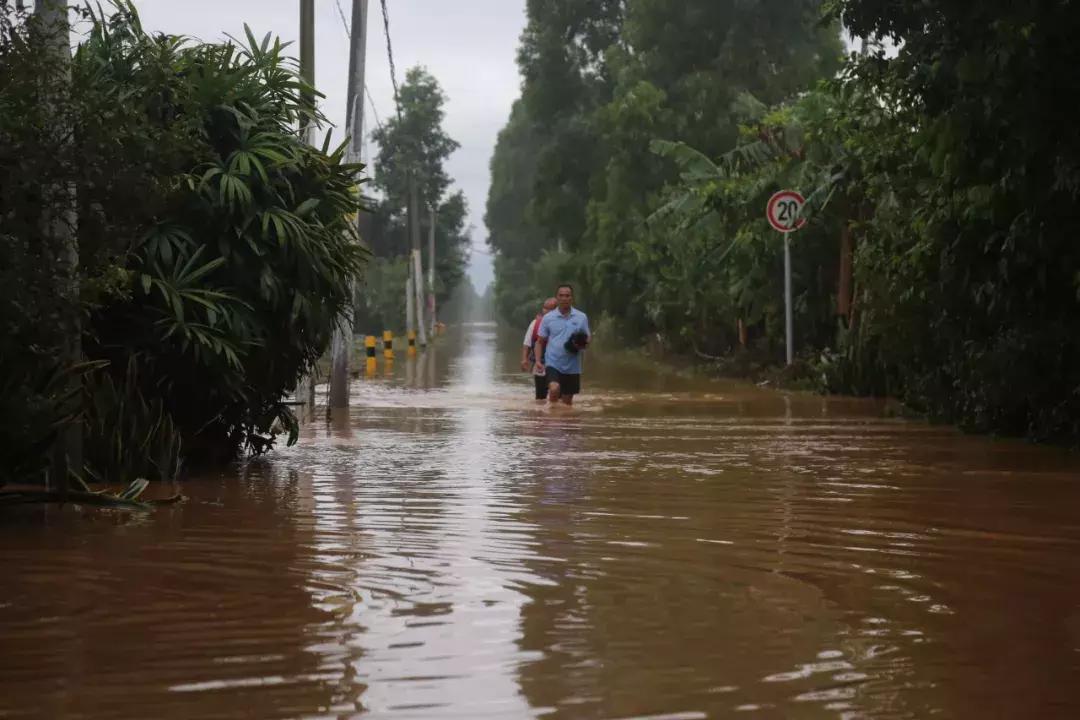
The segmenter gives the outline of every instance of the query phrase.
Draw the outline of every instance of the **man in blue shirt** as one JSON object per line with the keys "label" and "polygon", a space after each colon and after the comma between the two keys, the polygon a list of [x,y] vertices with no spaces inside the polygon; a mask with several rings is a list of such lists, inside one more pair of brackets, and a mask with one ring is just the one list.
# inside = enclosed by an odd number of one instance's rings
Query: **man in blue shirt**
{"label": "man in blue shirt", "polygon": [[545,374],[548,384],[548,400],[553,403],[561,400],[566,405],[572,405],[574,395],[580,394],[581,355],[591,339],[587,316],[572,306],[573,296],[573,287],[566,284],[559,286],[556,294],[557,308],[546,314],[541,322],[536,350],[536,372]]}

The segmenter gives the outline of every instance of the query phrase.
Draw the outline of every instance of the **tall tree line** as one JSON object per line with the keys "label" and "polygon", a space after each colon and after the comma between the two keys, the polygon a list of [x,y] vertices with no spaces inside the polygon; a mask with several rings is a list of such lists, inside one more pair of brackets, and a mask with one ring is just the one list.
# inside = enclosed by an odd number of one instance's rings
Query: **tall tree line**
{"label": "tall tree line", "polygon": [[498,141],[492,164],[492,182],[486,217],[496,261],[496,299],[502,315],[516,319],[526,318],[541,293],[528,279],[578,278],[582,297],[593,309],[618,315],[633,333],[647,330],[649,310],[639,299],[649,280],[630,248],[645,232],[646,221],[665,185],[677,179],[676,167],[648,150],[655,137],[687,142],[707,154],[721,154],[736,142],[747,96],[766,104],[778,102],[839,68],[842,49],[835,23],[820,26],[817,2],[736,2],[729,0],[592,0],[585,2],[531,2],[518,56],[523,82],[522,95]]}
{"label": "tall tree line", "polygon": [[[578,281],[581,301],[633,343],[648,334],[677,351],[709,356],[730,368],[747,358],[773,364],[783,357],[782,243],[763,218],[764,203],[774,190],[795,186],[809,196],[808,224],[793,241],[797,373],[822,390],[892,394],[928,415],[975,429],[1074,443],[1080,438],[1080,252],[1072,239],[1079,210],[1080,164],[1070,100],[1079,81],[1068,71],[1080,50],[1069,38],[1080,28],[1080,7],[1050,1],[1027,4],[864,0],[807,1],[647,0],[560,2],[532,0],[519,52],[523,90],[495,150],[486,218],[495,255],[497,304],[503,318],[523,322],[555,280]],[[869,52],[844,54],[839,32],[841,20],[855,37],[869,40]]]}

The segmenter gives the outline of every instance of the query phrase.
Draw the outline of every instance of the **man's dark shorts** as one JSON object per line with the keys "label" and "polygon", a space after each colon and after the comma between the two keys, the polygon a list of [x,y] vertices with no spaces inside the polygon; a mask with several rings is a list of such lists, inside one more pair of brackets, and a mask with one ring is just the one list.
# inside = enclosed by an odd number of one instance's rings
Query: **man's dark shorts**
{"label": "man's dark shorts", "polygon": [[533,375],[535,388],[535,396],[536,400],[545,400],[548,395],[548,381],[546,376]]}
{"label": "man's dark shorts", "polygon": [[572,396],[580,393],[580,374],[566,374],[562,373],[549,366],[546,369],[546,383],[556,382],[559,383],[562,395]]}

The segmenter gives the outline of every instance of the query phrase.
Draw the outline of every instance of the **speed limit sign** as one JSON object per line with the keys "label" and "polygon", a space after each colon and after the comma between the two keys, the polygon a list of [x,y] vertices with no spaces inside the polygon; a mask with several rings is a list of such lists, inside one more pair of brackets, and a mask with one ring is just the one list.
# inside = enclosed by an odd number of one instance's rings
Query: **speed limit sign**
{"label": "speed limit sign", "polygon": [[804,197],[795,190],[783,190],[774,194],[768,201],[766,215],[771,226],[780,233],[790,233],[802,228],[807,221],[801,214],[805,201]]}
{"label": "speed limit sign", "polygon": [[773,228],[784,235],[784,270],[786,359],[789,367],[793,361],[794,334],[793,329],[793,307],[790,234],[804,226],[807,220],[801,215],[805,202],[804,196],[793,190],[783,190],[776,193],[769,199],[766,210],[767,219]]}

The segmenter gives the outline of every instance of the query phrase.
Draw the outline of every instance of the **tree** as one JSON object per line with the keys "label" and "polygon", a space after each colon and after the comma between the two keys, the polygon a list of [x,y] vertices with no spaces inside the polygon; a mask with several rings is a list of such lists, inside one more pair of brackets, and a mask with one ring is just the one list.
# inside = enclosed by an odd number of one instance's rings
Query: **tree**
{"label": "tree", "polygon": [[809,200],[803,214],[812,220],[792,238],[796,344],[808,353],[835,345],[839,266],[837,249],[847,223],[851,179],[844,165],[844,152],[835,128],[843,106],[826,85],[770,110],[749,95],[739,99],[746,116],[736,147],[714,160],[683,143],[653,141],[654,152],[677,163],[682,176],[665,191],[662,204],[647,221],[652,232],[631,245],[642,266],[654,267],[642,297],[651,320],[666,334],[707,355],[728,354],[748,339],[739,335],[756,336],[758,349],[780,358],[784,333],[782,242],[761,213],[773,191],[788,187],[802,188]]}
{"label": "tree", "polygon": [[845,78],[845,92],[872,96],[875,102],[850,124],[872,214],[869,241],[860,244],[856,269],[863,283],[866,326],[861,330],[879,345],[879,362],[895,376],[898,390],[910,402],[936,416],[975,428],[1074,442],[1080,435],[1080,342],[1074,328],[1080,301],[1080,250],[1073,238],[1080,211],[1080,148],[1071,101],[1080,84],[1074,73],[1055,71],[1074,66],[1080,52],[1072,38],[1080,27],[1080,10],[1070,3],[1038,2],[1027,4],[850,0],[830,4],[857,36],[889,40],[898,50],[892,59],[879,51],[852,66]]}
{"label": "tree", "polygon": [[[372,206],[372,229],[369,244],[377,257],[393,259],[409,253],[411,246],[407,231],[408,175],[410,168],[416,175],[421,206],[421,221],[426,224],[429,205],[436,205],[436,298],[440,304],[447,299],[464,274],[468,259],[469,232],[465,225],[467,206],[462,192],[450,192],[451,181],[444,167],[446,159],[460,146],[443,129],[445,97],[436,79],[420,66],[409,69],[400,92],[401,116],[391,118],[371,135],[379,145],[374,185],[383,195]],[[369,304],[361,313],[358,324],[365,325],[384,317],[384,309],[397,302],[399,297],[375,299],[373,287],[362,294]],[[404,287],[394,290],[384,284],[385,290],[403,297]]]}
{"label": "tree", "polygon": [[[750,96],[763,108],[791,96],[839,68],[840,43],[836,25],[820,26],[817,2],[746,2],[707,0],[593,0],[573,3],[530,2],[519,58],[523,79],[521,107],[516,108],[492,159],[493,179],[488,205],[501,312],[520,314],[523,303],[534,304],[543,293],[529,281],[546,243],[571,254],[566,258],[546,258],[544,268],[563,267],[580,282],[579,300],[593,311],[617,315],[634,337],[657,330],[655,313],[646,308],[646,296],[659,269],[652,263],[658,258],[634,252],[635,244],[655,240],[645,222],[660,203],[665,185],[678,179],[673,163],[647,151],[653,139],[685,142],[711,157],[729,151],[739,139],[739,125],[749,119],[742,102]],[[542,245],[530,255],[518,253],[513,246],[521,240],[535,244]],[[504,205],[517,209],[517,227]],[[523,178],[531,178],[529,190],[519,190]]]}
{"label": "tree", "polygon": [[[2,317],[6,331],[0,344],[3,377],[37,389],[16,395],[34,420],[28,428],[15,419],[2,429],[33,447],[71,412],[81,419],[87,435],[87,472],[114,481],[138,476],[167,477],[175,472],[179,441],[190,459],[230,459],[243,449],[261,453],[273,444],[275,422],[295,430],[295,420],[282,399],[321,355],[350,297],[349,284],[364,264],[348,216],[357,210],[356,167],[342,164],[342,150],[310,148],[295,132],[306,90],[279,42],[248,36],[245,43],[206,44],[144,33],[131,4],[120,4],[112,16],[90,13],[90,31],[74,56],[72,92],[59,111],[72,131],[70,147],[53,148],[34,133],[56,118],[43,118],[36,101],[41,58],[14,28],[0,38],[0,56],[11,71],[0,79],[0,253],[21,276],[11,276],[5,261]],[[57,303],[33,304],[49,293],[37,284],[51,272],[48,257],[35,248],[44,195],[25,191],[24,177],[61,178],[77,186],[80,296],[83,353],[97,370],[73,408],[54,389],[54,376],[77,371],[42,335],[41,314]],[[0,473],[33,478],[40,469],[32,455],[0,465]]]}
{"label": "tree", "polygon": [[515,102],[508,125],[499,133],[494,153],[490,163],[491,181],[484,220],[488,230],[487,244],[495,254],[496,271],[493,292],[496,305],[501,316],[521,325],[531,317],[541,300],[529,275],[530,268],[544,252],[556,249],[555,240],[543,231],[533,219],[531,206],[538,169],[537,156],[543,142],[541,133],[528,116],[521,100]]}
{"label": "tree", "polygon": [[437,80],[422,67],[409,68],[400,90],[401,115],[391,117],[371,135],[379,145],[374,186],[395,202],[395,211],[402,211],[408,194],[408,176],[411,171],[415,175],[422,203],[442,202],[451,182],[444,168],[445,161],[460,145],[446,134],[442,127],[446,99]]}

